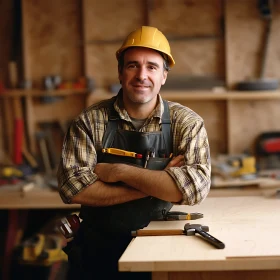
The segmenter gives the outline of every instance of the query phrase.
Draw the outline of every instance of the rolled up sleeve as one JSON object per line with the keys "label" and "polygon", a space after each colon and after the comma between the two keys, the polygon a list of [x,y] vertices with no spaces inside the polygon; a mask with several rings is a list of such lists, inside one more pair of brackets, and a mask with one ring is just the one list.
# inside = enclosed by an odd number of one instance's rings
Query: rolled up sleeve
{"label": "rolled up sleeve", "polygon": [[92,134],[80,119],[73,121],[64,139],[61,157],[57,173],[59,193],[64,203],[71,203],[71,199],[86,187],[94,183],[98,178],[94,172],[94,168],[97,162],[97,155],[94,146]]}
{"label": "rolled up sleeve", "polygon": [[210,149],[207,134],[202,119],[181,127],[181,138],[179,146],[178,153],[184,155],[185,164],[181,167],[172,167],[166,170],[175,181],[183,196],[182,200],[178,204],[194,205],[203,201],[207,196],[210,190],[211,180],[211,170]]}

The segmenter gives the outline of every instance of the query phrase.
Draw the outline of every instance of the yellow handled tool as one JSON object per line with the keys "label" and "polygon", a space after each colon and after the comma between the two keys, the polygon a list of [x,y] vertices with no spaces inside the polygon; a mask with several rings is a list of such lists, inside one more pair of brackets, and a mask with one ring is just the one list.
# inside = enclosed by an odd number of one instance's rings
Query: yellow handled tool
{"label": "yellow handled tool", "polygon": [[104,153],[112,154],[114,155],[130,157],[137,158],[142,158],[142,154],[138,154],[134,152],[124,150],[115,148],[103,148],[102,151]]}

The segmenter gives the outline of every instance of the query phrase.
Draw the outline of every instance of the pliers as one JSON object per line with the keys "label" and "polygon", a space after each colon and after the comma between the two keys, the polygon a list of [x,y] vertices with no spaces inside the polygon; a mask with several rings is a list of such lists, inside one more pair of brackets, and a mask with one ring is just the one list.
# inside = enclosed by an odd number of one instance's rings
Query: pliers
{"label": "pliers", "polygon": [[194,220],[198,219],[203,218],[203,214],[201,213],[196,212],[192,213],[188,213],[179,211],[170,211],[166,213],[166,211],[164,210],[162,211],[163,219],[164,220],[168,221],[175,220]]}

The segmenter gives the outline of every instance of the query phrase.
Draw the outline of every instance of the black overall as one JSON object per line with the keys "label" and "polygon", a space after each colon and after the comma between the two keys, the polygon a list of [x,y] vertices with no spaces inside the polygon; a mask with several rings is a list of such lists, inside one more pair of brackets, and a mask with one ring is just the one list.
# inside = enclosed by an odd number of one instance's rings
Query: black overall
{"label": "black overall", "polygon": [[[144,198],[116,205],[105,207],[94,207],[82,206],[80,216],[83,220],[81,229],[73,242],[79,245],[81,255],[75,253],[73,257],[68,253],[71,266],[81,267],[83,277],[77,269],[76,272],[80,275],[74,276],[74,271],[70,274],[74,278],[79,276],[79,279],[140,279],[150,279],[150,273],[130,273],[118,272],[118,260],[132,239],[131,235],[131,231],[143,228],[148,225],[151,220],[162,218],[163,210],[168,211],[173,205],[169,202],[152,197]],[[170,118],[168,104],[164,100],[164,113],[162,119],[161,131],[149,132],[142,132],[130,131],[118,129],[119,116],[113,107],[113,102],[110,112],[108,125],[103,138],[103,148],[107,148],[112,147],[135,152],[143,155],[143,159],[138,159],[107,154],[97,151],[98,155],[98,162],[117,163],[125,163],[138,166],[143,168],[145,164],[145,156],[147,151],[153,148],[156,156],[149,158],[146,168],[154,170],[160,170],[164,169],[170,160],[168,156],[172,151],[172,142]],[[162,157],[164,153],[167,157]]]}

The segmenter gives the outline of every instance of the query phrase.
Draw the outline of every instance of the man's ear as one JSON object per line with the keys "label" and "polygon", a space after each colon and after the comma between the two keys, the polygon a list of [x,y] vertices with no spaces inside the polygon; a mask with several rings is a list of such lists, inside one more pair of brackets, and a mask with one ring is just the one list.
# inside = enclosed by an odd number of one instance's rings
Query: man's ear
{"label": "man's ear", "polygon": [[168,71],[164,70],[163,75],[163,79],[161,84],[164,85],[166,81],[168,73]]}

